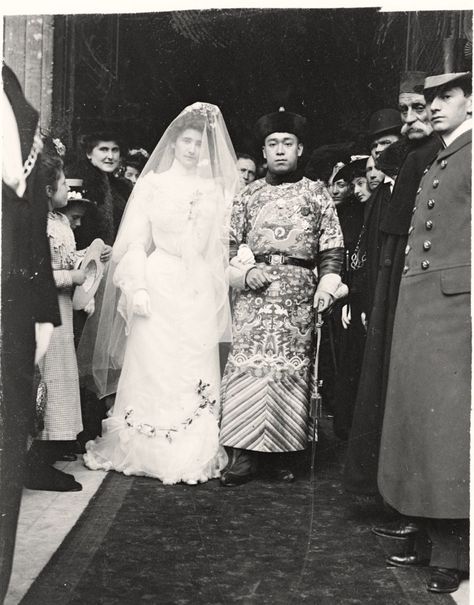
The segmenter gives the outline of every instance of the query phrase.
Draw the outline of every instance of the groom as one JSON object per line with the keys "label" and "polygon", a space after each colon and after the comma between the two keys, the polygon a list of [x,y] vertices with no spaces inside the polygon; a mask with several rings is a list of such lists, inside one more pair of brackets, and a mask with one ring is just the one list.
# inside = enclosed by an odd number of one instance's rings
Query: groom
{"label": "groom", "polygon": [[324,312],[332,305],[339,283],[344,251],[342,234],[333,201],[323,184],[303,177],[298,170],[298,161],[302,154],[307,125],[305,117],[282,110],[261,117],[255,125],[268,168],[266,177],[249,184],[235,197],[231,220],[231,266],[230,281],[234,291],[233,343],[222,381],[222,409],[221,442],[229,451],[229,462],[221,477],[222,485],[228,487],[242,484],[250,480],[257,471],[257,452],[270,463],[271,474],[278,480],[291,481],[295,479],[285,462],[285,453],[304,450],[307,444],[310,392],[313,364],[313,338],[315,311]]}

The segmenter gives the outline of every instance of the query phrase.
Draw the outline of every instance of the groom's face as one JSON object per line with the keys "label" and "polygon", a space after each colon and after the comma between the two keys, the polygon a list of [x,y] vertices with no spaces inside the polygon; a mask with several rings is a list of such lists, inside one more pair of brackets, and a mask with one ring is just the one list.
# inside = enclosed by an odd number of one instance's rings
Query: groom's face
{"label": "groom's face", "polygon": [[175,158],[186,168],[192,168],[198,163],[202,140],[202,133],[194,128],[187,128],[178,135],[174,146]]}

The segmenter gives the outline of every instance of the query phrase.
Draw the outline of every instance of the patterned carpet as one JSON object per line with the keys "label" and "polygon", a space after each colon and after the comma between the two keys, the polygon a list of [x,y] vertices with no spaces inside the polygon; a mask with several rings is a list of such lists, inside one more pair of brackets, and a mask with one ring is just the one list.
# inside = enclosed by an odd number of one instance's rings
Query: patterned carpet
{"label": "patterned carpet", "polygon": [[156,480],[110,473],[76,525],[22,601],[22,605],[101,605],[145,603],[179,605],[281,605],[307,603],[314,605],[402,605],[453,604],[451,597],[429,595],[425,590],[426,570],[396,570],[384,567],[385,549],[393,547],[389,541],[377,540],[370,532],[371,523],[381,520],[383,514],[375,503],[356,503],[342,490],[339,479],[343,446],[338,442],[324,438],[319,445],[315,483],[309,480],[309,454],[299,458],[297,482],[289,486],[259,479],[238,488],[224,489],[216,480],[201,486],[164,486]]}

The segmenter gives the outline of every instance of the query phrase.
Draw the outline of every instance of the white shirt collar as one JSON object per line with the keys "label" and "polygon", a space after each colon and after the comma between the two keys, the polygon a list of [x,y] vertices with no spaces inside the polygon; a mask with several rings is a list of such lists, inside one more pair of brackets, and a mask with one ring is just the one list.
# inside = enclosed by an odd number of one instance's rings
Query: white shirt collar
{"label": "white shirt collar", "polygon": [[395,180],[387,175],[385,175],[384,182],[384,183],[389,184],[390,190],[392,193],[395,181]]}
{"label": "white shirt collar", "polygon": [[472,118],[468,118],[452,132],[448,135],[442,136],[442,139],[446,148],[456,139],[461,135],[473,128],[472,127]]}

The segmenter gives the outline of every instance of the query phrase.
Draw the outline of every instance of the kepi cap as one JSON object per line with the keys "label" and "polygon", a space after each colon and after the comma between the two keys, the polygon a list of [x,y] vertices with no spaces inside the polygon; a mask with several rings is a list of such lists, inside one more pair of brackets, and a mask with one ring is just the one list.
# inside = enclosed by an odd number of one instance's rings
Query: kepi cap
{"label": "kepi cap", "polygon": [[462,79],[467,79],[472,77],[471,72],[459,72],[455,73],[446,73],[438,75],[430,76],[425,79],[424,86],[425,91],[429,89],[436,88],[450,84],[454,86],[456,81]]}
{"label": "kepi cap", "polygon": [[399,92],[400,94],[404,93],[408,93],[423,94],[424,84],[427,75],[426,72],[420,71],[406,71],[401,74]]}

